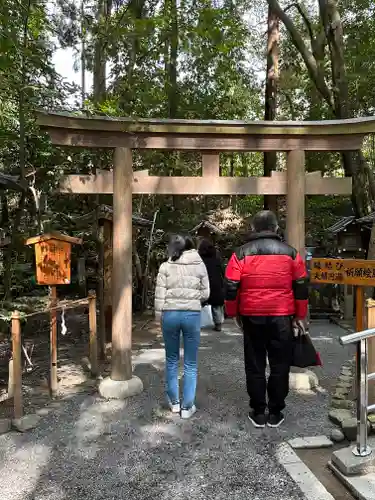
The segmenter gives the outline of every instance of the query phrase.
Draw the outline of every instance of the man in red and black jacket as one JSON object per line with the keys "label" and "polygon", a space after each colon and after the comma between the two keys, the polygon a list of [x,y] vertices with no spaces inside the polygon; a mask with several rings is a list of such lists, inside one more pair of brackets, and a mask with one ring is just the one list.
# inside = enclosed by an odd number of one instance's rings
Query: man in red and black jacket
{"label": "man in red and black jacket", "polygon": [[[292,247],[281,241],[277,233],[278,223],[275,214],[270,211],[262,211],[254,216],[252,223],[253,232],[249,241],[233,254],[227,266],[225,278],[225,302],[226,312],[229,317],[237,317],[242,325],[244,337],[245,366],[247,389],[250,399],[250,409],[249,418],[255,427],[264,427],[266,422],[265,411],[267,407],[266,396],[266,388],[268,393],[268,426],[277,427],[285,420],[282,411],[285,407],[285,399],[289,390],[289,375],[292,351],[293,331],[293,322],[297,324],[305,319],[307,312],[308,299],[307,278],[305,263],[297,251]],[[267,385],[265,373],[267,355],[270,367],[270,374]]]}

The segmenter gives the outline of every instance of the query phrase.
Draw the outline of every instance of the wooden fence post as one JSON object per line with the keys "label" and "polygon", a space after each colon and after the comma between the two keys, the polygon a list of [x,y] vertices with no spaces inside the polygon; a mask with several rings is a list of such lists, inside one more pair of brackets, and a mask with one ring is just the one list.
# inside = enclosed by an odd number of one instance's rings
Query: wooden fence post
{"label": "wooden fence post", "polygon": [[356,288],[356,331],[359,332],[364,330],[365,328],[365,304],[364,291],[363,286],[357,285]]}
{"label": "wooden fence post", "polygon": [[51,298],[50,305],[51,309],[50,316],[50,391],[51,397],[55,396],[57,392],[58,381],[57,376],[57,313],[56,309],[57,303],[57,293],[56,286],[51,286]]}
{"label": "wooden fence post", "polygon": [[17,311],[13,311],[11,319],[12,347],[13,355],[13,386],[14,410],[14,419],[20,419],[23,415],[22,386],[22,372],[21,349],[21,330],[20,313]]}
{"label": "wooden fence post", "polygon": [[353,320],[354,302],[353,286],[351,285],[344,285],[344,319],[347,320]]}
{"label": "wooden fence post", "polygon": [[90,333],[89,348],[89,352],[91,368],[91,373],[94,378],[98,375],[98,353],[97,330],[97,322],[96,301],[96,297],[95,293],[90,293],[89,298],[89,329]]}

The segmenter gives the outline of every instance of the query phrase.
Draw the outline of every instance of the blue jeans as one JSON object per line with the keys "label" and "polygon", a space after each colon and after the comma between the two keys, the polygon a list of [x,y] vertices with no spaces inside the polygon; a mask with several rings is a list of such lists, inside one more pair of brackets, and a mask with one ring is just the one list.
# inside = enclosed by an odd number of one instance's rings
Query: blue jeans
{"label": "blue jeans", "polygon": [[200,333],[201,313],[194,311],[164,311],[162,317],[162,329],[166,353],[166,390],[168,399],[173,403],[180,402],[178,376],[180,349],[180,341],[181,331],[183,336],[184,356],[183,394],[181,408],[188,409],[193,406],[195,399],[197,380],[197,365],[198,351],[200,340]]}

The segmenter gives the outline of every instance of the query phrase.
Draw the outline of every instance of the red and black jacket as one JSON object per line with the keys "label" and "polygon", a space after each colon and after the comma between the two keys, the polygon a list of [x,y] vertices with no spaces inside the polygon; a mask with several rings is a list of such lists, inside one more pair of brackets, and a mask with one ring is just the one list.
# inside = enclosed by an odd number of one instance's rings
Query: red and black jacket
{"label": "red and black jacket", "polygon": [[237,315],[250,316],[278,316],[291,315],[299,319],[303,319],[307,316],[308,295],[306,265],[297,250],[283,242],[278,235],[272,232],[261,232],[251,235],[249,242],[244,245],[232,255],[227,267],[225,277],[225,305],[227,316],[232,317]]}

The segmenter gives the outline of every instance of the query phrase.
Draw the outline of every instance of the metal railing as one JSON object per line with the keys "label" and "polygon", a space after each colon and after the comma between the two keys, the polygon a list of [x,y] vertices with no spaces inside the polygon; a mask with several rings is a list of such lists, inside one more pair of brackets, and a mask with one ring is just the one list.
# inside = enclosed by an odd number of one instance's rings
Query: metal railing
{"label": "metal railing", "polygon": [[353,450],[353,455],[364,457],[371,454],[372,450],[368,444],[368,412],[375,410],[375,404],[368,406],[368,380],[375,380],[375,372],[368,374],[368,339],[375,336],[375,328],[371,328],[363,331],[347,335],[340,338],[340,344],[345,345],[356,343],[356,350],[357,354],[356,361],[356,386],[357,408],[357,442],[356,446]]}

